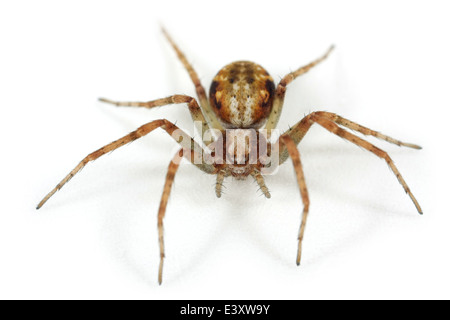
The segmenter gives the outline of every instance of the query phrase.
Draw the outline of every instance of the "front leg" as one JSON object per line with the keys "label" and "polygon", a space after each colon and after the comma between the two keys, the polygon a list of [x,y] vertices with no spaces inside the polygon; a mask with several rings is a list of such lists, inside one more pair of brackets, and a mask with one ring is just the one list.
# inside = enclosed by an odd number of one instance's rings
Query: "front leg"
{"label": "front leg", "polygon": [[285,162],[290,155],[296,172],[297,180],[299,186],[304,207],[298,240],[299,240],[298,247],[297,264],[300,264],[302,249],[302,243],[306,225],[309,209],[309,198],[299,153],[297,147],[300,142],[314,123],[318,124],[329,131],[371,152],[377,156],[385,160],[406,192],[410,197],[416,207],[417,211],[422,215],[422,209],[395,165],[387,153],[366,141],[338,126],[336,123],[359,132],[366,135],[371,135],[391,143],[401,146],[407,146],[412,148],[421,149],[416,145],[402,142],[357,124],[334,114],[323,112],[316,112],[307,116],[279,138],[280,149],[279,154],[281,164]]}
{"label": "front leg", "polygon": [[[330,132],[363,148],[383,159],[384,159],[395,175],[402,186],[413,202],[418,212],[422,215],[422,210],[418,202],[412,193],[399,171],[390,157],[385,151],[380,149],[367,141],[338,126],[337,123],[349,128],[360,132],[367,135],[371,135],[389,142],[418,149],[420,148],[419,146],[412,144],[402,142],[386,136],[352,122],[346,119],[330,113],[324,112],[314,112],[305,117],[285,134],[290,136],[296,145],[300,142],[314,123],[318,124]],[[286,161],[289,155],[289,153],[286,147],[282,145],[280,148],[280,164]]]}
{"label": "front leg", "polygon": [[168,120],[162,119],[153,121],[142,126],[136,130],[121,138],[101,148],[85,157],[56,187],[45,196],[37,206],[37,209],[41,208],[47,201],[51,197],[59,190],[75,175],[90,162],[95,160],[102,156],[119,148],[148,134],[158,128],[164,129],[178,143],[188,147],[191,153],[185,152],[184,156],[193,164],[206,173],[212,174],[216,172],[216,169],[213,165],[207,164],[203,161],[195,161],[200,157],[204,156],[196,154],[199,151],[203,153],[206,152],[191,137]]}

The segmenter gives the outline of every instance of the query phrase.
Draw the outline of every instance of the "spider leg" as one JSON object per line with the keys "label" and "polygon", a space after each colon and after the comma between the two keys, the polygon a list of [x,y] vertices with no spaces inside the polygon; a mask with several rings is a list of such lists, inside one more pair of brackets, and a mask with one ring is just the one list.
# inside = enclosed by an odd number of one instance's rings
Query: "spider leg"
{"label": "spider leg", "polygon": [[400,141],[385,135],[379,132],[370,129],[360,125],[350,120],[344,118],[336,114],[328,112],[316,112],[316,114],[322,117],[326,118],[335,123],[342,126],[366,135],[369,135],[396,145],[399,146],[403,146],[416,149],[422,149],[421,147],[415,144],[407,143]]}
{"label": "spider leg", "polygon": [[300,193],[304,207],[303,209],[301,225],[299,230],[298,239],[298,250],[296,264],[300,265],[301,258],[302,254],[302,243],[308,215],[309,211],[309,197],[301,162],[300,158],[300,154],[295,143],[289,135],[283,135],[280,139],[283,143],[287,149],[292,160],[293,164],[296,174],[297,181],[300,191]]}
{"label": "spider leg", "polygon": [[201,83],[199,78],[196,72],[186,58],[184,54],[178,47],[173,40],[166,30],[162,27],[162,32],[176,53],[179,59],[187,71],[191,79],[194,84],[202,109],[204,112],[208,121],[212,128],[220,130],[224,130],[210,106],[207,97],[205,90]]}
{"label": "spider leg", "polygon": [[318,117],[315,121],[330,132],[335,134],[365,149],[379,157],[384,159],[395,175],[402,186],[413,202],[417,210],[421,215],[423,212],[418,202],[412,193],[399,171],[390,157],[385,151],[380,149],[372,144],[361,138],[341,128],[337,125],[331,121],[325,118]]}
{"label": "spider leg", "polygon": [[[317,123],[332,133],[357,145],[369,151],[379,157],[384,159],[395,175],[402,186],[413,202],[418,212],[422,215],[422,210],[418,202],[412,193],[399,171],[390,157],[385,151],[380,149],[367,141],[338,126],[337,124],[330,120],[330,115],[323,116],[327,113],[314,112],[304,118],[286,133],[285,134],[291,137],[295,144],[299,143],[305,135],[313,123]],[[357,127],[355,123],[346,123],[344,118],[340,118],[340,123],[348,127],[352,127],[356,130],[364,134],[369,134],[390,142],[389,138],[396,142],[392,143],[400,142],[400,145],[406,145],[411,147],[421,148],[415,145],[406,144],[380,134],[378,136],[372,133],[376,133],[376,132],[361,126]],[[282,146],[280,150],[280,163],[283,163],[289,155],[288,150]]]}
{"label": "spider leg", "polygon": [[138,139],[148,134],[158,128],[162,128],[169,134],[179,143],[190,141],[190,148],[191,150],[190,159],[186,153],[184,157],[189,160],[196,166],[203,171],[210,174],[215,173],[216,169],[213,165],[207,164],[202,161],[196,161],[198,158],[197,150],[201,151],[202,149],[191,137],[169,121],[164,119],[156,120],[143,125],[136,130],[121,138],[101,148],[85,157],[54,189],[48,193],[38,205],[37,209],[41,208],[54,193],[59,190],[76,174],[88,163],[95,160],[104,155],[122,146]]}
{"label": "spider leg", "polygon": [[183,149],[180,149],[171,161],[168,170],[162,196],[158,213],[158,231],[160,251],[160,262],[158,276],[158,281],[161,286],[162,282],[163,266],[165,256],[164,241],[164,234],[163,221],[165,214],[168,201],[173,183],[176,173],[179,167],[181,157],[183,157]]}
{"label": "spider leg", "polygon": [[283,105],[287,85],[300,76],[304,74],[321,62],[327,58],[334,48],[334,46],[331,46],[324,55],[310,63],[284,76],[277,86],[274,99],[273,106],[272,110],[268,118],[265,129],[267,129],[270,135],[271,130],[276,128],[280,117]]}
{"label": "spider leg", "polygon": [[[168,97],[146,102],[123,102],[115,101],[104,98],[99,98],[99,101],[117,106],[138,107],[151,108],[163,106],[171,104],[176,104],[187,103],[192,118],[195,123],[201,123],[201,125],[198,129],[202,136],[205,132],[209,130],[208,124],[195,98],[185,95],[173,95]],[[208,140],[204,141],[205,145],[209,145],[212,141]]]}
{"label": "spider leg", "polygon": [[266,185],[263,177],[260,172],[255,170],[251,174],[255,180],[258,184],[265,197],[269,199],[271,196],[269,190]]}

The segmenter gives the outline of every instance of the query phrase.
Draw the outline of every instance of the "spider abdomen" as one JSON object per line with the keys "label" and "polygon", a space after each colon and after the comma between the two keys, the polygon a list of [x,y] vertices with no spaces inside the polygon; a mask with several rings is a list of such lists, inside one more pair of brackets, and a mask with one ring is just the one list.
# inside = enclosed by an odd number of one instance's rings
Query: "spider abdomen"
{"label": "spider abdomen", "polygon": [[225,128],[259,128],[264,124],[272,109],[275,87],[273,80],[266,70],[259,65],[249,61],[239,61],[230,64],[221,69],[214,78],[211,84],[210,91],[210,105]]}

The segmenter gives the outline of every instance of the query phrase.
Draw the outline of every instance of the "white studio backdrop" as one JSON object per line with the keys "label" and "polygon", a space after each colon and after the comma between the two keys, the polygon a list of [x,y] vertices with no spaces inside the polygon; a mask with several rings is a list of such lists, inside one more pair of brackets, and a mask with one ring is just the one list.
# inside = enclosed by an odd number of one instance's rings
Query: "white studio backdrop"
{"label": "white studio backdrop", "polygon": [[[2,206],[0,213],[0,298],[86,299],[192,299],[449,298],[449,211],[446,207],[448,138],[449,83],[448,4],[444,1],[307,1],[228,1],[76,1],[7,1],[0,3],[0,83],[2,154],[0,158]],[[291,162],[287,162],[276,175],[266,178],[273,199],[265,199],[253,181],[225,181],[225,195],[217,200],[214,191],[215,177],[207,176],[184,161],[176,178],[165,219],[166,259],[163,286],[157,286],[159,256],[156,217],[167,167],[177,145],[162,131],[155,132],[88,165],[38,212],[34,206],[87,154],[154,119],[166,118],[193,135],[194,131],[187,107],[179,105],[149,110],[118,108],[97,102],[98,96],[117,100],[146,101],[177,93],[195,95],[194,87],[179,61],[160,33],[160,23],[165,26],[196,68],[206,89],[218,69],[234,60],[251,60],[264,66],[277,82],[282,76],[320,56],[333,43],[337,48],[327,60],[289,86],[279,128],[284,131],[311,111],[327,110],[399,139],[424,146],[422,151],[402,148],[369,138],[371,142],[389,152],[426,213],[421,218],[383,160],[314,126],[300,145],[311,204],[301,268],[295,265],[297,234],[302,206]]]}

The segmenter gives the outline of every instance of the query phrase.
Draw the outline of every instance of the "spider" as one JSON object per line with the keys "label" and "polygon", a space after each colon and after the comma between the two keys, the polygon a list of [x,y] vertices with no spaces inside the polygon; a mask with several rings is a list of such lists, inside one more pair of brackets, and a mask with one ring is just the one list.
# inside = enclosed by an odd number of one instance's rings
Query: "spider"
{"label": "spider", "polygon": [[[223,67],[214,78],[211,84],[208,98],[196,72],[166,30],[162,27],[162,32],[188,73],[195,87],[199,103],[194,97],[178,94],[147,102],[121,102],[100,98],[100,101],[117,106],[152,108],[172,104],[187,104],[192,118],[202,133],[213,132],[204,136],[200,144],[170,121],[165,119],[155,120],[143,125],[136,130],[88,155],[38,204],[37,209],[41,208],[54,193],[59,190],[88,163],[124,145],[143,137],[159,127],[164,130],[182,146],[170,162],[160,203],[157,220],[160,254],[158,282],[162,284],[163,266],[165,256],[163,222],[171,189],[181,158],[185,158],[203,172],[217,176],[215,191],[217,197],[221,197],[224,178],[231,176],[239,180],[253,176],[266,198],[271,198],[263,176],[267,174],[266,170],[282,164],[290,157],[292,161],[303,204],[302,218],[298,234],[298,246],[296,262],[299,266],[302,255],[302,244],[310,203],[299,151],[297,147],[312,125],[317,124],[332,133],[364,149],[385,160],[421,215],[422,210],[390,156],[383,150],[345,129],[348,129],[398,145],[418,149],[422,149],[418,145],[402,142],[358,124],[333,113],[322,111],[313,112],[307,115],[287,131],[279,136],[275,142],[270,142],[271,132],[275,129],[280,118],[287,86],[298,77],[304,74],[327,58],[334,48],[332,45],[324,55],[310,63],[284,76],[276,87],[272,78],[266,70],[258,64],[248,61],[237,61]],[[241,138],[241,144],[235,143],[236,138]],[[254,157],[255,152],[266,156]]]}

